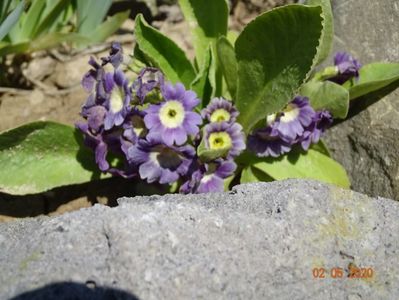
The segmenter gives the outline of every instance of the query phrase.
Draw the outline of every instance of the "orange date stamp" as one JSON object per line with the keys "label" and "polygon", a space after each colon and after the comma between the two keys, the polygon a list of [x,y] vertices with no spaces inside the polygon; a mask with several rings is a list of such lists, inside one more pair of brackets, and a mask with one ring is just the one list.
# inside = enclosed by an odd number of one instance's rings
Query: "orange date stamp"
{"label": "orange date stamp", "polygon": [[324,279],[328,278],[339,279],[368,279],[372,278],[375,274],[373,267],[358,267],[352,263],[350,263],[347,269],[342,268],[338,267],[329,268],[317,267],[312,269],[312,274],[314,279]]}

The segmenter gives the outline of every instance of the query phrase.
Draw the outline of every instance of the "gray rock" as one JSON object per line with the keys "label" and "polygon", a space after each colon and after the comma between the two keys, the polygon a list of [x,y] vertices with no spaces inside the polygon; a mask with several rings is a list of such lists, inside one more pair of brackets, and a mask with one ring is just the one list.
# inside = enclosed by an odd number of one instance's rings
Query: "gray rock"
{"label": "gray rock", "polygon": [[[68,299],[69,292],[77,299],[111,299],[150,299],[397,299],[399,288],[399,202],[381,198],[375,199],[361,194],[312,181],[289,180],[287,181],[237,186],[231,193],[199,195],[170,195],[119,199],[119,207],[111,208],[99,205],[53,218],[28,219],[0,225],[0,299],[21,296],[15,299]],[[374,277],[366,279],[348,279],[348,269],[353,265],[374,270]],[[312,277],[313,268],[325,268],[324,279]],[[331,269],[340,267],[343,272],[343,278],[331,278]]]}
{"label": "gray rock", "polygon": [[[399,200],[399,157],[398,153],[399,145],[399,89],[382,100],[370,106],[359,114],[333,128],[327,135],[327,144],[332,150],[334,158],[341,162],[349,173],[354,190],[374,196],[382,196]],[[332,0],[335,19],[335,51],[342,50],[350,52],[364,64],[377,61],[399,62],[399,33],[398,29],[399,19],[399,2],[395,0],[364,0],[360,1]]]}

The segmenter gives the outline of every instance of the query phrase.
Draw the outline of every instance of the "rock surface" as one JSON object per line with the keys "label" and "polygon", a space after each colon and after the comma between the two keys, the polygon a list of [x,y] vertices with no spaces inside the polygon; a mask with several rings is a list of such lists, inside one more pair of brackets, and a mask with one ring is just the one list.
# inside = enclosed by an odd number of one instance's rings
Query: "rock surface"
{"label": "rock surface", "polygon": [[[382,196],[399,200],[399,157],[398,153],[399,145],[399,88],[391,94],[354,117],[340,124],[329,131],[326,141],[333,153],[334,158],[341,162],[349,173],[354,190],[374,196]],[[398,29],[399,19],[399,2],[395,0],[364,0],[360,1],[332,0],[335,21],[335,51],[349,51],[364,64],[377,61],[399,62],[399,33]]]}
{"label": "rock surface", "polygon": [[[71,299],[110,299],[323,299],[396,299],[399,288],[399,202],[381,198],[375,199],[361,194],[312,181],[289,180],[280,182],[237,186],[231,193],[199,195],[174,195],[126,198],[119,200],[120,206],[113,208],[99,205],[53,218],[44,217],[0,224],[0,299]],[[347,278],[350,266],[373,268],[373,278],[353,279]],[[344,278],[331,278],[331,268],[342,267]],[[325,268],[324,279],[312,277],[313,268]]]}

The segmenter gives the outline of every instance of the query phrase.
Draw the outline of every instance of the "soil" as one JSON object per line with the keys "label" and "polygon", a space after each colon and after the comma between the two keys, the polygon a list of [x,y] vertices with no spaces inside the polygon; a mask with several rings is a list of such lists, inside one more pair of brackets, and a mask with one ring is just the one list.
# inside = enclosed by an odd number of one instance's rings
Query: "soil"
{"label": "soil", "polygon": [[[79,84],[82,76],[88,69],[88,62],[90,55],[98,58],[107,54],[111,41],[118,41],[122,43],[125,53],[131,53],[134,46],[134,38],[133,34],[134,26],[132,14],[119,31],[102,45],[97,45],[79,52],[64,47],[60,47],[54,50],[36,53],[29,57],[25,57],[23,62],[11,70],[10,87],[0,87],[0,132],[37,120],[51,120],[72,125],[79,120],[79,109],[87,96]],[[8,221],[15,218],[30,217],[41,215],[55,215],[85,207],[89,207],[96,203],[115,205],[117,197],[143,194],[145,188],[136,186],[130,181],[119,178],[112,178],[105,181],[58,188],[42,194],[21,196],[13,196],[0,193],[0,221]],[[174,40],[181,47],[187,51],[189,57],[193,58],[193,50],[183,18],[178,5],[160,5],[157,9],[157,14],[148,16],[148,9],[144,11],[151,20],[152,25]],[[231,4],[231,11],[229,23],[230,29],[239,31],[252,19],[261,12],[283,4],[293,3],[293,0],[233,0]]]}

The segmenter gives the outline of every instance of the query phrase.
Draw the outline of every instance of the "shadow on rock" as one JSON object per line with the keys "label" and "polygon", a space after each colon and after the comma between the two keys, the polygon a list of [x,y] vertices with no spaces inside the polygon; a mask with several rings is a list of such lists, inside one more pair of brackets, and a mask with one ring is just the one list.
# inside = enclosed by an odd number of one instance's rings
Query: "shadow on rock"
{"label": "shadow on rock", "polygon": [[94,299],[120,300],[138,300],[139,298],[128,292],[108,287],[97,287],[94,281],[88,281],[86,284],[70,282],[62,282],[50,284],[45,286],[19,295],[9,300],[46,300],[54,299],[61,300],[81,300]]}

